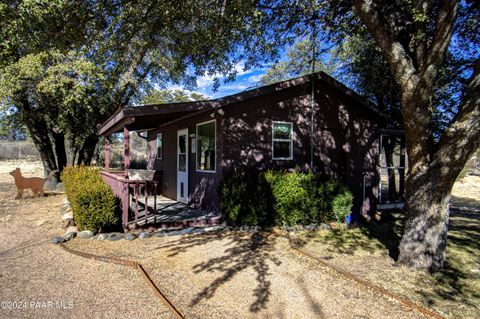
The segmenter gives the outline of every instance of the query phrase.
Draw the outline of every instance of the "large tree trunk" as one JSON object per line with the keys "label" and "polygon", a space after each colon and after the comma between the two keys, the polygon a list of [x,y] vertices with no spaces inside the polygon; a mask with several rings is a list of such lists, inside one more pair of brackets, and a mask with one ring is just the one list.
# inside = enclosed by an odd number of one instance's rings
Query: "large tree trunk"
{"label": "large tree trunk", "polygon": [[67,166],[67,157],[65,149],[65,138],[63,133],[61,132],[56,132],[52,131],[52,135],[54,143],[55,149],[55,153],[57,162],[57,166],[60,173],[62,172],[64,167]]}
{"label": "large tree trunk", "polygon": [[64,145],[65,145],[65,149],[67,161],[67,166],[73,166],[77,164],[78,153],[75,141],[75,137],[71,134],[68,134],[66,137]]}
{"label": "large tree trunk", "polygon": [[91,134],[86,140],[81,149],[79,153],[78,160],[78,164],[81,165],[90,165],[95,151],[95,148],[98,142],[99,138],[96,134]]}
{"label": "large tree trunk", "polygon": [[438,269],[443,267],[445,259],[445,253],[447,241],[447,235],[449,215],[449,203],[452,180],[440,180],[433,175],[436,173],[427,173],[420,178],[409,174],[407,178],[406,207],[406,221],[404,233],[399,248],[399,257],[398,262],[405,265],[428,270]]}
{"label": "large tree trunk", "polygon": [[[45,120],[33,112],[30,112],[28,102],[24,100],[24,104],[22,106],[23,116],[23,121],[26,125],[28,130],[37,150],[38,150],[44,169],[44,176],[46,177],[53,171],[58,170],[55,156],[49,134],[48,126]],[[58,183],[58,176],[56,176],[57,180]]]}
{"label": "large tree trunk", "polygon": [[425,127],[431,120],[426,112],[420,113],[416,110],[426,107],[424,103],[428,103],[428,98],[423,94],[421,85],[415,89],[413,94],[409,94],[405,89],[402,112],[405,120],[406,144],[409,164],[406,182],[406,225],[399,249],[399,262],[410,266],[432,270],[443,267],[445,256],[449,211],[449,202],[452,187],[467,161],[480,144],[480,61],[478,61],[458,113],[443,133],[439,141],[435,143],[419,136],[425,135]]}
{"label": "large tree trunk", "polygon": [[[386,59],[392,75],[401,92],[401,108],[405,131],[406,147],[409,162],[406,183],[406,224],[400,247],[399,261],[404,264],[420,268],[433,269],[444,265],[448,222],[448,204],[453,183],[470,156],[480,145],[480,59],[472,60],[473,72],[456,114],[437,142],[434,137],[431,130],[433,122],[432,99],[439,69],[442,65],[451,40],[457,15],[458,0],[442,0],[435,8],[435,20],[426,20],[413,23],[411,33],[406,27],[407,21],[386,19],[385,12],[390,12],[389,3],[363,0],[354,0],[354,5],[359,16],[380,47]],[[406,9],[413,15],[421,13],[428,17],[429,4],[424,1],[415,1]],[[435,28],[428,29],[429,21]],[[430,39],[424,34],[431,33]],[[394,30],[407,30],[399,33]]]}

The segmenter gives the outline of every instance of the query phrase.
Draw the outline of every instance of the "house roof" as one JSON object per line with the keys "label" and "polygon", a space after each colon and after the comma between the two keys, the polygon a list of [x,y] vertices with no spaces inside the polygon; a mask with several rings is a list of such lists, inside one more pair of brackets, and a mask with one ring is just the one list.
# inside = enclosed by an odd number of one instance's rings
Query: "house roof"
{"label": "house roof", "polygon": [[[136,106],[120,108],[102,124],[98,128],[98,134],[105,136],[122,131],[125,126],[130,130],[144,130],[154,128],[166,123],[201,112],[210,110],[237,103],[271,93],[310,83],[312,79],[312,74],[308,75],[241,92],[236,94],[212,100],[161,104],[156,104]],[[352,98],[362,106],[367,109],[386,119],[387,117],[378,111],[375,105],[324,72],[313,73],[314,78],[324,82],[336,88],[348,96]]]}

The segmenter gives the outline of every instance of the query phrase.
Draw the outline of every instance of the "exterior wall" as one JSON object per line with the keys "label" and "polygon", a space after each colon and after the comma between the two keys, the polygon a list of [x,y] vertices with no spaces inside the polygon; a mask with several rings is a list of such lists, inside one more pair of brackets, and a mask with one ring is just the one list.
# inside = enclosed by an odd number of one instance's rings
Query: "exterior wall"
{"label": "exterior wall", "polygon": [[[188,128],[188,134],[196,134],[196,124],[215,119],[217,136],[216,147],[216,173],[204,172],[196,171],[196,153],[192,153],[191,149],[192,138],[188,137],[189,144],[188,151],[188,166],[189,178],[188,183],[189,203],[194,206],[210,211],[217,210],[216,205],[218,201],[217,192],[218,183],[222,175],[221,156],[223,145],[221,130],[222,120],[218,113],[215,113],[215,118],[210,117],[213,111],[191,117],[181,121],[165,125],[153,130],[148,131],[148,169],[153,169],[162,171],[162,192],[164,196],[173,199],[177,199],[177,134],[178,130]],[[162,133],[163,143],[163,159],[157,159],[156,138],[158,133]]]}
{"label": "exterior wall", "polygon": [[354,211],[364,214],[373,213],[377,189],[376,182],[376,174],[379,152],[379,127],[383,126],[383,120],[374,112],[361,105],[352,98],[335,89],[324,84],[319,84],[318,93],[318,99],[317,126],[321,128],[316,134],[324,133],[329,137],[321,136],[316,137],[315,158],[319,158],[319,167],[323,167],[326,173],[334,172],[341,173],[346,183],[354,195]]}
{"label": "exterior wall", "polygon": [[[217,139],[216,152],[216,173],[196,172],[195,154],[191,153],[191,138],[189,138],[189,203],[209,211],[217,209],[217,188],[225,170],[251,167],[261,170],[272,168],[309,170],[311,149],[310,134],[311,105],[310,101],[311,85],[308,84],[260,96],[256,98],[223,107],[223,115],[215,111]],[[344,93],[322,81],[317,81],[316,85],[314,160],[314,170],[338,177],[345,181],[354,194],[354,211],[365,214],[373,211],[376,188],[376,168],[378,156],[378,135],[377,130],[380,119],[376,113],[366,108]],[[148,132],[149,146],[149,169],[163,170],[163,195],[176,200],[176,147],[177,133],[179,129],[188,128],[189,134],[196,133],[196,124],[213,119],[210,111],[159,128]],[[293,160],[272,160],[272,121],[286,121],[293,122]],[[159,132],[163,133],[163,160],[156,159],[156,136]]]}
{"label": "exterior wall", "polygon": [[[223,164],[226,169],[252,167],[262,170],[270,168],[281,169],[296,169],[306,170],[310,168],[311,140],[311,85],[303,87],[299,86],[280,92],[270,94],[226,108],[225,121],[225,143]],[[354,194],[354,211],[364,214],[370,213],[374,208],[376,168],[378,156],[378,138],[377,127],[380,120],[376,113],[366,108],[344,93],[324,82],[317,80],[314,122],[315,131],[313,165],[315,171],[340,178],[345,182]],[[272,124],[275,120],[293,122],[293,160],[272,160]],[[365,180],[365,199],[363,197]]]}

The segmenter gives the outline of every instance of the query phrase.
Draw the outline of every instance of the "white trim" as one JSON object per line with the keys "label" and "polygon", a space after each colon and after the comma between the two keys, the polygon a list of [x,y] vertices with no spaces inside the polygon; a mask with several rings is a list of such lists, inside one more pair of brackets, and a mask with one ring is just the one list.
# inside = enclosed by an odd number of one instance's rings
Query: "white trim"
{"label": "white trim", "polygon": [[[161,133],[157,133],[156,138],[156,153],[157,151],[156,159],[161,160],[163,160],[163,132],[159,132]],[[161,135],[162,147],[162,155],[161,153],[159,158],[158,150],[158,136]]]}
{"label": "white trim", "polygon": [[[176,170],[177,186],[176,184],[177,201],[183,202],[183,203],[187,204],[189,199],[189,159],[188,161],[189,153],[188,128],[184,128],[177,131],[176,147]],[[184,202],[180,196],[179,187],[180,186],[179,181],[179,138],[181,135],[185,135],[186,142],[185,157],[185,172],[181,172],[185,175],[184,192],[184,196],[185,200]]]}
{"label": "white trim", "polygon": [[[271,147],[272,153],[272,160],[293,160],[293,131],[293,122],[285,121],[272,121],[272,125],[271,129],[272,135],[272,143]],[[280,142],[290,142],[290,156],[288,157],[274,157],[274,143],[275,141]],[[289,139],[284,139],[274,138],[274,125],[277,124],[289,124],[291,128],[290,134],[291,138]]]}
{"label": "white trim", "polygon": [[[217,138],[216,123],[216,119],[212,119],[214,120],[210,120],[199,123],[196,124],[196,132],[195,143],[197,144],[195,150],[196,150],[195,157],[195,162],[196,172],[201,173],[216,173],[216,165],[218,153],[217,150]],[[215,150],[214,170],[202,170],[198,168],[198,153],[199,155],[198,143],[199,139],[198,138],[198,126],[210,123],[214,121],[214,132],[215,146],[214,150]]]}

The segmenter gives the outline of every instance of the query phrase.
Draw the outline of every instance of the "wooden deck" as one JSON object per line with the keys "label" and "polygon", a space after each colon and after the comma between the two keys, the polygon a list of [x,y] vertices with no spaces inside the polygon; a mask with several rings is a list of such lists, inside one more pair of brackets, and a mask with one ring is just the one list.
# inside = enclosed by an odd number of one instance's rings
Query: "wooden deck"
{"label": "wooden deck", "polygon": [[131,179],[125,178],[124,172],[105,172],[101,171],[101,176],[119,199],[122,213],[122,225],[125,229],[132,228],[163,227],[184,227],[199,226],[216,225],[221,223],[221,216],[196,209],[184,204],[161,195],[152,195],[157,193],[158,180],[154,181]]}
{"label": "wooden deck", "polygon": [[[145,209],[145,198],[139,198],[138,203],[138,214],[136,214],[137,208],[136,201],[132,198],[130,205],[132,212],[131,220],[129,223],[129,227],[133,227],[135,225],[142,228],[150,226],[161,227],[184,227],[199,226],[216,225],[221,223],[221,217],[218,215],[193,208],[180,202],[173,200],[159,194],[156,198],[156,211],[155,206],[154,197],[150,195],[147,199],[147,209]],[[145,216],[145,211],[148,214]]]}

